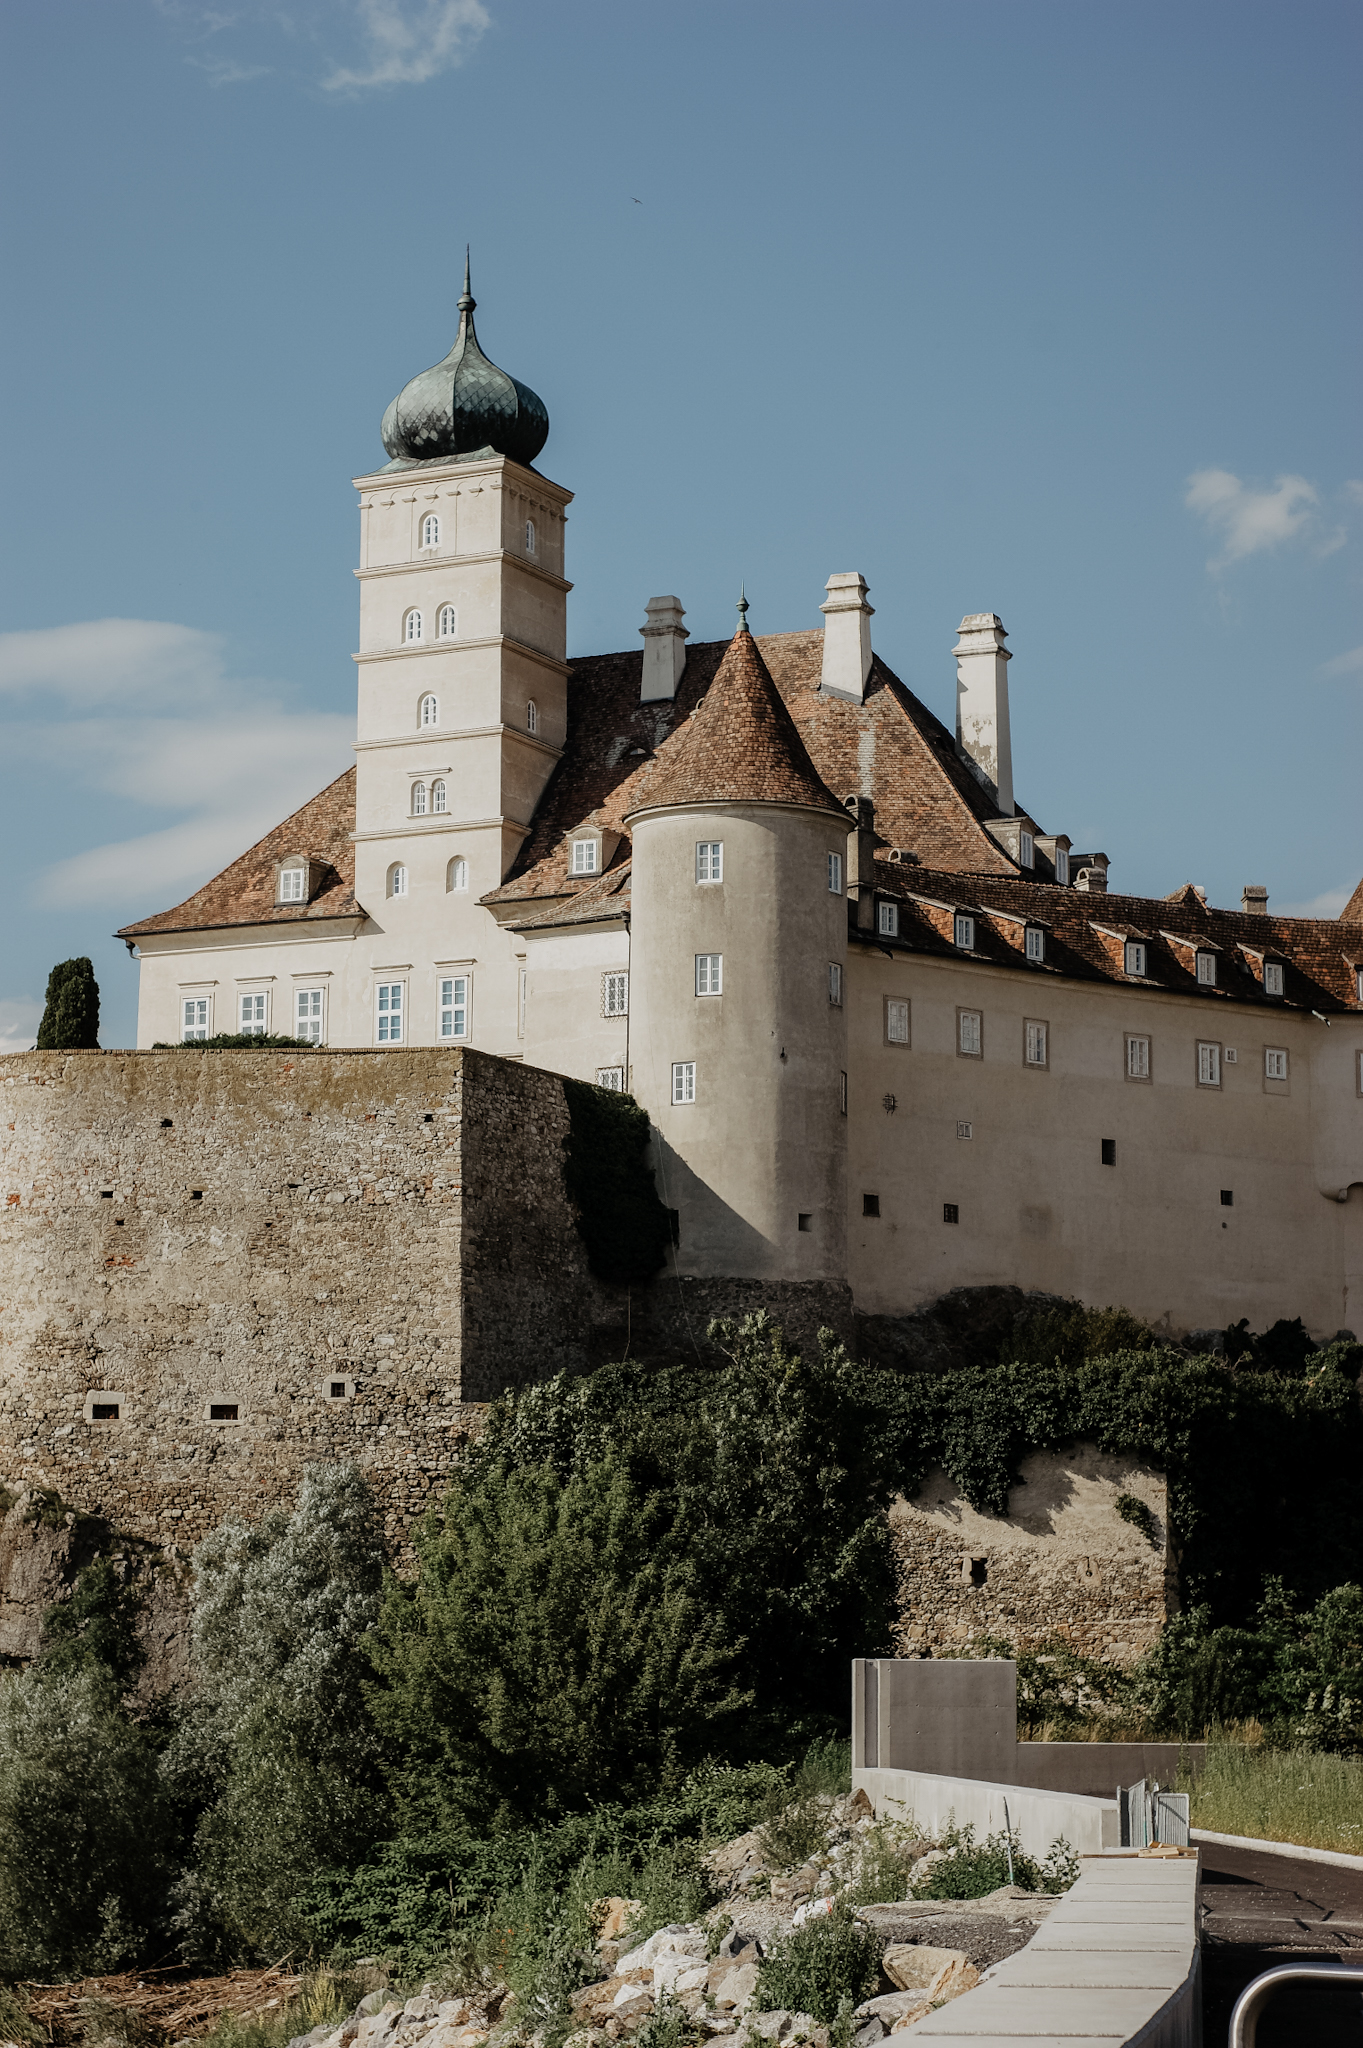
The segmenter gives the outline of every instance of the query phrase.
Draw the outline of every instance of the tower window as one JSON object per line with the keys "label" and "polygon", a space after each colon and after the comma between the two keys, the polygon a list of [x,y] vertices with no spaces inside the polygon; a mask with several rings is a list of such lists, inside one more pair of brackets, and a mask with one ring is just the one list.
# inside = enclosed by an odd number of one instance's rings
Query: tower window
{"label": "tower window", "polygon": [[899,935],[899,907],[896,902],[882,901],[877,906],[877,928],[880,935],[894,937]]}
{"label": "tower window", "polygon": [[530,555],[535,555],[537,548],[537,539],[535,523],[531,520],[525,521],[524,536],[525,551]]}
{"label": "tower window", "polygon": [[1221,1086],[1221,1048],[1218,1042],[1199,1042],[1197,1046],[1197,1082],[1199,1086],[1217,1088]]}
{"label": "tower window", "polygon": [[580,839],[572,841],[570,872],[574,875],[588,875],[597,873],[599,849],[597,842],[591,839]]}
{"label": "tower window", "polygon": [[421,611],[413,608],[405,616],[403,623],[403,641],[408,644],[420,643],[423,638],[423,623]]}
{"label": "tower window", "polygon": [[426,784],[419,780],[413,783],[411,793],[411,813],[415,816],[424,816],[427,812],[427,802],[428,796]]}
{"label": "tower window", "polygon": [[1228,1207],[1233,1206],[1234,1199],[1233,1190],[1223,1189],[1220,1192],[1220,1202],[1221,1206]]}
{"label": "tower window", "polygon": [[717,954],[694,955],[695,967],[695,993],[697,997],[718,995],[722,993],[722,956]]}
{"label": "tower window", "polygon": [[431,808],[433,813],[444,814],[447,810],[447,793],[445,781],[441,779],[436,779],[431,786]]}
{"label": "tower window", "polygon": [[954,917],[953,933],[955,947],[964,950],[974,950],[975,942],[975,919],[968,914],[957,913]]}
{"label": "tower window", "polygon": [[456,857],[450,861],[447,871],[447,889],[451,892],[466,892],[469,886],[468,861],[462,857]]}
{"label": "tower window", "polygon": [[1196,955],[1196,980],[1200,986],[1214,987],[1216,983],[1216,956],[1210,952],[1198,951]]}
{"label": "tower window", "polygon": [[723,842],[698,842],[696,846],[696,882],[701,883],[717,883],[723,880]]}
{"label": "tower window", "polygon": [[1145,1036],[1128,1035],[1126,1039],[1126,1075],[1128,1079],[1145,1082],[1151,1078],[1151,1040]]}
{"label": "tower window", "polygon": [[526,731],[531,734],[537,734],[539,722],[537,705],[534,700],[528,700],[526,710]]}
{"label": "tower window", "polygon": [[[1263,968],[1263,983],[1264,993],[1269,996],[1280,997],[1284,994],[1284,971],[1281,963],[1265,961]],[[1360,996],[1363,997],[1363,972],[1359,973]]]}
{"label": "tower window", "polygon": [[828,963],[828,1000],[831,1006],[841,1007],[843,998],[843,969],[839,963]]}
{"label": "tower window", "polygon": [[1048,1025],[1045,1021],[1029,1019],[1024,1021],[1024,1062],[1030,1066],[1045,1068],[1048,1064]]}
{"label": "tower window", "polygon": [[438,638],[447,639],[457,637],[458,624],[456,607],[447,603],[439,609],[437,630]]}
{"label": "tower window", "polygon": [[300,989],[295,992],[295,1012],[294,1035],[315,1044],[321,1044],[323,1033],[323,991],[319,989]]}
{"label": "tower window", "polygon": [[827,883],[830,893],[841,894],[843,886],[843,855],[830,852],[827,856]]}
{"label": "tower window", "polygon": [[1116,1139],[1100,1139],[1100,1153],[1101,1163],[1105,1166],[1116,1166]]}
{"label": "tower window", "polygon": [[399,1043],[403,1041],[403,985],[399,983],[377,985],[377,1042],[382,1043]]}
{"label": "tower window", "polygon": [[844,1070],[839,1073],[839,1113],[845,1117],[848,1113],[848,1073]]}
{"label": "tower window", "polygon": [[1134,977],[1145,977],[1146,973],[1147,950],[1144,943],[1128,940],[1124,946],[1124,972]]}
{"label": "tower window", "polygon": [[887,999],[885,1001],[885,1037],[888,1044],[908,1046],[910,1040],[910,1006],[907,999]]}
{"label": "tower window", "polygon": [[421,543],[423,547],[430,548],[437,546],[440,538],[440,520],[436,514],[430,513],[423,518],[421,532],[422,536]]}
{"label": "tower window", "polygon": [[208,998],[189,998],[182,1001],[182,1040],[189,1041],[207,1039],[210,1003]]}
{"label": "tower window", "polygon": [[427,694],[420,700],[419,722],[422,728],[438,728],[440,715],[438,699],[432,694]]}
{"label": "tower window", "polygon": [[982,1013],[960,1009],[958,1013],[958,1052],[962,1057],[982,1057]]}
{"label": "tower window", "polygon": [[438,1035],[442,1041],[461,1040],[468,1038],[469,999],[470,977],[465,975],[441,978],[438,985]]}
{"label": "tower window", "polygon": [[394,898],[405,897],[408,893],[408,871],[405,865],[397,864],[389,869],[389,895]]}
{"label": "tower window", "polygon": [[1025,932],[1024,949],[1027,960],[1040,964],[1044,962],[1046,942],[1044,929],[1030,925]]}
{"label": "tower window", "polygon": [[624,1016],[628,1014],[629,1002],[629,976],[627,972],[609,972],[602,976],[602,1014],[607,1017]]}
{"label": "tower window", "polygon": [[239,1029],[242,1035],[263,1036],[266,1031],[266,1007],[267,999],[264,993],[241,995],[239,999]]}
{"label": "tower window", "polygon": [[959,1224],[959,1205],[952,1203],[945,1203],[943,1207],[943,1223],[951,1225]]}
{"label": "tower window", "polygon": [[863,1217],[877,1217],[881,1215],[879,1194],[863,1193]]}
{"label": "tower window", "polygon": [[1267,1047],[1264,1050],[1264,1071],[1266,1079],[1284,1081],[1288,1079],[1288,1054],[1286,1049]]}
{"label": "tower window", "polygon": [[696,1096],[696,1062],[674,1062],[672,1066],[672,1101],[674,1105],[694,1103]]}

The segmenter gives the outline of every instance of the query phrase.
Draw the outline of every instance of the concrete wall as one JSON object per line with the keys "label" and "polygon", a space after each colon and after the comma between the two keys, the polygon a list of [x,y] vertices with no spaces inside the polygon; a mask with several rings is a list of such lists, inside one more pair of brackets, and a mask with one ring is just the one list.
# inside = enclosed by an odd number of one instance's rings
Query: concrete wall
{"label": "concrete wall", "polygon": [[857,1659],[853,1661],[852,1766],[862,1768],[1013,1782],[1017,1746],[1016,1664],[1006,1660]]}
{"label": "concrete wall", "polygon": [[1118,1786],[1129,1787],[1143,1778],[1154,1778],[1165,1788],[1171,1787],[1182,1769],[1197,1774],[1205,1759],[1205,1743],[1024,1741],[1018,1744],[1015,1766],[1017,1783],[1044,1789],[1104,1797],[1112,1796]]}
{"label": "concrete wall", "polygon": [[864,1790],[873,1803],[877,1817],[908,1820],[926,1836],[938,1834],[951,1826],[973,1827],[978,1838],[1012,1827],[1015,1841],[1023,1852],[1040,1860],[1062,1839],[1077,1853],[1084,1855],[1120,1846],[1120,1816],[1116,1798],[1092,1798],[1020,1787],[1016,1784],[906,1770],[860,1768],[853,1764],[852,1790]]}

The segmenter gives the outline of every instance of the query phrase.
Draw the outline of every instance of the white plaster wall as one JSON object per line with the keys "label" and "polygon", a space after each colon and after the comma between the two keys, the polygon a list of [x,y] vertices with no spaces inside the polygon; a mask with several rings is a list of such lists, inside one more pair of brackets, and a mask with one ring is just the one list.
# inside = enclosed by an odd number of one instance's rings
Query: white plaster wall
{"label": "white plaster wall", "polygon": [[631,946],[628,932],[618,926],[522,935],[528,984],[524,1057],[529,1064],[595,1082],[598,1067],[619,1066],[625,1069],[627,1087],[630,1061],[630,1016],[604,1017],[602,981],[607,971],[629,971]]}

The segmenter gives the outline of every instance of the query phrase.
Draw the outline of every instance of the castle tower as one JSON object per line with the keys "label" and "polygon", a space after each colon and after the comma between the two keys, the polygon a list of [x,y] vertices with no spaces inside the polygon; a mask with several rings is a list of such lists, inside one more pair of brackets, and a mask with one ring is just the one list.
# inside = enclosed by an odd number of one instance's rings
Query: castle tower
{"label": "castle tower", "polygon": [[845,1278],[846,856],[849,819],[820,779],[744,621],[703,700],[661,753],[644,799],[625,821],[632,834],[631,1049],[634,1091],[652,1116],[659,1194],[679,1214],[678,1270],[697,1277],[742,1274],[771,1282],[841,1282]]}
{"label": "castle tower", "polygon": [[[535,393],[488,361],[477,342],[467,264],[458,335],[449,356],[411,381],[388,408],[381,428],[390,463],[355,480],[361,509],[360,608],[356,810],[356,894],[379,929],[374,972],[396,976],[424,959],[450,971],[473,1008],[466,1035],[489,1051],[517,1051],[514,945],[477,902],[505,878],[563,746],[566,726],[566,581],[563,574],[565,509],[573,495],[530,468],[548,436],[548,413]],[[440,1029],[433,1008],[412,1003],[404,1039],[427,1042]]]}

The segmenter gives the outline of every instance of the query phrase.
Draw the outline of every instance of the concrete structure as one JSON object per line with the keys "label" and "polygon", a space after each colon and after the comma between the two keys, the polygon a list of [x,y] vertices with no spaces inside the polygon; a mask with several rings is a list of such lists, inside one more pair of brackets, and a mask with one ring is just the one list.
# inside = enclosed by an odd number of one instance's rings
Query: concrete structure
{"label": "concrete structure", "polygon": [[1026,1854],[1042,1861],[1062,1841],[1081,1856],[1120,1846],[1120,1818],[1117,1798],[1094,1797],[1019,1786],[1013,1780],[995,1781],[964,1775],[946,1775],[908,1769],[875,1768],[853,1764],[852,1789],[865,1791],[879,1817],[909,1822],[927,1839],[954,1827],[973,1829],[977,1838],[1011,1830],[1015,1844]]}
{"label": "concrete structure", "polygon": [[958,1285],[1001,1281],[1126,1307],[1172,1332],[1300,1314],[1316,1337],[1363,1326],[1363,885],[1339,921],[1274,917],[1256,883],[1238,910],[1216,910],[1190,885],[1158,900],[1113,895],[1107,857],[1040,828],[1013,790],[1006,634],[997,613],[967,613],[959,628],[955,735],[874,654],[866,581],[852,570],[828,578],[819,629],[694,645],[676,596],[649,599],[642,648],[567,660],[566,490],[532,467],[549,429],[542,402],[480,353],[467,281],[455,349],[405,387],[383,421],[390,463],[361,477],[358,764],[182,905],[123,928],[141,960],[140,1045],[240,1028],[298,1033],[337,1047],[469,1045],[636,1093],[655,1123],[659,1176],[678,1215],[677,1277],[701,1291],[779,1285],[803,1322],[892,1319]]}

